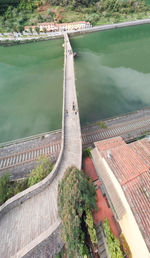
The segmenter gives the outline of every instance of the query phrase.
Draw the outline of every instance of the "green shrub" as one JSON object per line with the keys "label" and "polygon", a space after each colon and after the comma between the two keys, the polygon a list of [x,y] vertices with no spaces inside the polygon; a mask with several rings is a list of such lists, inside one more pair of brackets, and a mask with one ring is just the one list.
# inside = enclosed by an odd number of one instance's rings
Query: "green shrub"
{"label": "green shrub", "polygon": [[23,191],[28,188],[28,178],[25,178],[25,179],[17,181],[18,182],[14,182],[13,193],[13,195],[19,194],[18,193]]}
{"label": "green shrub", "polygon": [[104,123],[103,121],[100,121],[96,122],[96,125],[100,126],[100,128],[105,129],[107,129],[107,127]]}
{"label": "green shrub", "polygon": [[65,253],[64,246],[59,253],[55,255],[55,258],[63,258]]}
{"label": "green shrub", "polygon": [[79,256],[83,257],[83,256],[88,254],[87,248],[85,244],[85,234],[83,230],[83,222],[84,222],[83,218],[85,214],[86,209],[96,209],[96,194],[95,189],[91,180],[81,171],[74,167],[69,167],[66,171],[61,181],[58,186],[58,213],[62,221],[61,235],[67,249],[68,257],[75,257]]}
{"label": "green shrub", "polygon": [[9,174],[8,172],[4,174],[0,177],[0,205],[1,205],[8,199],[9,193],[10,192],[9,189],[10,188],[9,185]]}
{"label": "green shrub", "polygon": [[107,218],[104,219],[103,227],[104,225],[104,230],[106,238],[106,240],[108,247],[109,254],[111,258],[123,258],[123,255],[120,248],[120,244],[118,239],[113,235],[110,228],[109,223]]}
{"label": "green shrub", "polygon": [[86,210],[85,222],[87,226],[89,235],[90,235],[91,242],[94,244],[97,244],[97,239],[96,232],[94,228],[93,222],[93,218],[90,210],[88,210],[90,209]]}
{"label": "green shrub", "polygon": [[97,24],[96,23],[99,19],[99,15],[95,13],[91,13],[93,14],[87,15],[85,20],[89,22],[93,25]]}
{"label": "green shrub", "polygon": [[2,177],[0,177],[0,205],[1,205],[7,200],[13,196],[24,190],[33,185],[37,183],[46,177],[51,171],[53,167],[52,166],[48,158],[46,157],[40,157],[37,161],[37,166],[30,172],[29,177],[26,178],[21,180],[15,181],[10,182],[9,175],[9,173],[8,172],[2,175]]}
{"label": "green shrub", "polygon": [[35,27],[35,30],[39,35],[40,29],[39,27]]}
{"label": "green shrub", "polygon": [[92,157],[90,148],[86,148],[84,149],[83,150],[83,154],[82,152],[83,158],[87,157],[91,157],[90,158]]}
{"label": "green shrub", "polygon": [[52,168],[51,164],[48,158],[46,157],[40,157],[37,161],[37,165],[30,173],[28,179],[28,187],[29,187],[37,183],[42,180],[51,172]]}
{"label": "green shrub", "polygon": [[123,248],[123,252],[124,250],[125,256],[126,254],[128,258],[132,258],[132,254],[129,246],[123,234],[122,233],[120,234],[121,244]]}

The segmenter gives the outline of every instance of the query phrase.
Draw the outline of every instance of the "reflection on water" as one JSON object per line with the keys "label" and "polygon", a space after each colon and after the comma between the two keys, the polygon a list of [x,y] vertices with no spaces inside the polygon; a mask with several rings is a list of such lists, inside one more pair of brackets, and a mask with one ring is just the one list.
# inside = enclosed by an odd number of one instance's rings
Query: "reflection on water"
{"label": "reflection on water", "polygon": [[[93,33],[70,39],[74,50],[79,54],[75,61],[76,83],[79,103],[81,123],[83,124],[87,122],[103,119],[108,117],[142,108],[143,107],[149,105],[150,91],[150,53],[149,49],[150,43],[150,25],[142,25],[133,27]],[[0,142],[6,141],[28,136],[42,132],[60,128],[61,124],[62,91],[63,81],[63,55],[62,40],[50,41],[30,44],[4,48],[0,46]]]}
{"label": "reflection on water", "polygon": [[135,27],[99,32],[74,38],[71,39],[74,50],[79,54],[75,62],[76,74],[76,83],[79,94],[78,96],[79,102],[81,122],[84,123],[97,120],[102,119],[119,114],[136,110],[149,105],[150,91],[150,53],[149,49],[150,43],[150,25],[144,25]]}

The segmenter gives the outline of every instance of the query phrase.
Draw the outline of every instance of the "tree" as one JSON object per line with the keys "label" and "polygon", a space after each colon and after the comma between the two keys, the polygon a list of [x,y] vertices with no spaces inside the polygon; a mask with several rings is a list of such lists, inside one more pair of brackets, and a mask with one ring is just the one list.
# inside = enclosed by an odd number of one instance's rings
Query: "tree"
{"label": "tree", "polygon": [[9,173],[7,173],[3,174],[0,178],[0,205],[5,202],[8,198],[9,186]]}
{"label": "tree", "polygon": [[32,35],[33,32],[32,27],[29,27],[29,30]]}
{"label": "tree", "polygon": [[19,24],[17,27],[17,31],[21,33],[24,31],[24,26],[23,26]]}
{"label": "tree", "polygon": [[51,164],[48,158],[46,157],[39,157],[37,161],[37,166],[30,172],[28,180],[28,187],[29,187],[37,183],[43,179],[51,172],[52,168]]}
{"label": "tree", "polygon": [[62,228],[61,233],[62,239],[66,245],[69,257],[73,257],[82,256],[87,254],[87,248],[85,244],[85,235],[83,229],[83,225],[85,226],[84,218],[86,210],[92,209],[96,209],[96,194],[95,189],[91,180],[81,171],[74,167],[69,167],[66,171],[61,181],[58,186],[58,213],[62,221]]}
{"label": "tree", "polygon": [[43,29],[44,34],[45,33],[47,32],[47,31],[45,27]]}
{"label": "tree", "polygon": [[39,34],[40,30],[39,27],[35,27],[35,31]]}
{"label": "tree", "polygon": [[99,18],[99,15],[95,13],[93,13],[87,16],[86,17],[86,21],[90,22],[92,25],[95,25]]}

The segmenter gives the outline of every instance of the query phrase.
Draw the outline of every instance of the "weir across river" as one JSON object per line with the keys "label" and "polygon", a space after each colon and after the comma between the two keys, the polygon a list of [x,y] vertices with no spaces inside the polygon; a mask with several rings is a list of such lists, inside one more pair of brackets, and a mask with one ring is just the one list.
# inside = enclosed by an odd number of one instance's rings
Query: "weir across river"
{"label": "weir across river", "polygon": [[0,248],[0,257],[4,258],[17,257],[54,257],[56,250],[52,248],[56,240],[58,234],[54,234],[60,226],[60,221],[58,217],[57,206],[57,188],[59,180],[61,179],[66,169],[71,166],[74,166],[81,170],[82,149],[81,134],[77,99],[76,94],[75,81],[73,57],[72,49],[67,34],[64,32],[64,74],[63,97],[62,124],[61,147],[60,154],[53,170],[47,178],[10,199],[0,207],[0,231],[1,235]]}

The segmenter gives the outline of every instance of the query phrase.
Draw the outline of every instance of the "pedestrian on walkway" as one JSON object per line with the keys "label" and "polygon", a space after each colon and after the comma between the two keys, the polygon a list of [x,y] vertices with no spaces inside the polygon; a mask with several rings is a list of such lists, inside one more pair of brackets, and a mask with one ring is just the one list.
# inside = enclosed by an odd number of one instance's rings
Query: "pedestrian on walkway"
{"label": "pedestrian on walkway", "polygon": [[74,112],[75,110],[75,105],[73,101],[73,105],[72,108]]}

